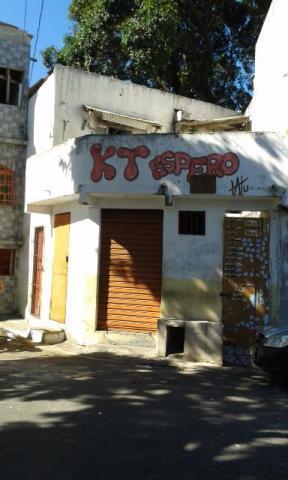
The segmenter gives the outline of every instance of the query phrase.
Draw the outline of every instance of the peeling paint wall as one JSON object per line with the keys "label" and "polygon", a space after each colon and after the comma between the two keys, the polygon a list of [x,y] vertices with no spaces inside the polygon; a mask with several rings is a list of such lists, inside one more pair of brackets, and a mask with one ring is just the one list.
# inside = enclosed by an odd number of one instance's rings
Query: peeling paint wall
{"label": "peeling paint wall", "polygon": [[77,195],[81,192],[89,194],[124,195],[153,195],[157,193],[161,184],[165,183],[168,193],[175,196],[182,195],[190,195],[189,176],[206,175],[216,175],[216,194],[232,198],[259,197],[280,197],[288,183],[288,147],[277,134],[256,134],[245,132],[235,133],[180,135],[167,134],[159,135],[93,135],[71,140],[57,146],[45,153],[33,156],[27,160],[26,175],[26,204],[51,200],[59,197]]}

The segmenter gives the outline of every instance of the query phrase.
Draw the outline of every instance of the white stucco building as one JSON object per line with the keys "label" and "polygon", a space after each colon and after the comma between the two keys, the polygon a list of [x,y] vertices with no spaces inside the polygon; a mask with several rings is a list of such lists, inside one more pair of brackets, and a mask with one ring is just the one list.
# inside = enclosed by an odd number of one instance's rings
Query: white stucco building
{"label": "white stucco building", "polygon": [[288,66],[287,47],[288,37],[287,23],[288,13],[288,2],[285,0],[273,0],[264,23],[256,45],[255,54],[255,65],[254,94],[250,109],[253,131],[276,131],[287,138],[288,131]]}
{"label": "white stucco building", "polygon": [[64,328],[68,337],[81,344],[90,344],[114,333],[157,343],[160,354],[183,350],[189,359],[222,362],[222,339],[226,360],[244,363],[248,360],[248,348],[256,329],[264,325],[285,321],[287,306],[288,263],[286,256],[288,233],[287,219],[288,155],[287,146],[280,133],[262,133],[229,130],[247,129],[247,118],[217,106],[57,65],[53,74],[34,88],[29,105],[29,140],[26,176],[26,199],[27,225],[21,271],[23,288],[19,296],[20,309],[25,317],[41,324],[53,321]]}

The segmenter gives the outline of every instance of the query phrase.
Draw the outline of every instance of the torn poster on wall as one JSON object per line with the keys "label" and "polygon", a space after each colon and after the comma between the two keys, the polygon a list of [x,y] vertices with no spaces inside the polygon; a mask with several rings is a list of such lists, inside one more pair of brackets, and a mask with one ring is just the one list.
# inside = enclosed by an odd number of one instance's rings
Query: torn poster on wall
{"label": "torn poster on wall", "polygon": [[[238,157],[235,153],[229,152],[223,154],[217,153],[212,153],[205,156],[197,157],[192,157],[188,153],[179,151],[175,152],[168,150],[155,156],[149,163],[149,167],[155,180],[159,180],[168,175],[180,175],[183,171],[187,171],[187,181],[189,182],[191,176],[200,175],[208,175],[220,178],[233,175],[238,171],[240,162]],[[102,146],[99,144],[93,144],[90,149],[91,154],[94,162],[91,174],[91,178],[93,182],[97,182],[101,181],[103,177],[107,180],[113,180],[117,173],[116,168],[107,162],[108,158],[116,157],[127,160],[123,173],[125,179],[129,181],[133,181],[139,176],[139,168],[136,159],[146,159],[151,153],[150,149],[144,145],[140,145],[134,148],[109,146],[102,153]]]}

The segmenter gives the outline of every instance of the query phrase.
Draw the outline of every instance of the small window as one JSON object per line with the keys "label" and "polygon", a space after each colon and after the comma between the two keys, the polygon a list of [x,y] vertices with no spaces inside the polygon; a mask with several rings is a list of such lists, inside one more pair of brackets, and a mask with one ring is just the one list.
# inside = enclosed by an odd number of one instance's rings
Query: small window
{"label": "small window", "polygon": [[179,211],[178,228],[178,233],[188,235],[205,235],[206,231],[205,220],[205,211]]}
{"label": "small window", "polygon": [[14,105],[20,105],[22,85],[23,76],[23,72],[7,68],[0,67],[0,103]]}
{"label": "small window", "polygon": [[3,206],[10,206],[14,204],[15,202],[15,174],[12,170],[7,167],[0,165],[0,207]]}
{"label": "small window", "polygon": [[14,274],[15,262],[15,250],[11,249],[0,249],[0,275],[12,275]]}

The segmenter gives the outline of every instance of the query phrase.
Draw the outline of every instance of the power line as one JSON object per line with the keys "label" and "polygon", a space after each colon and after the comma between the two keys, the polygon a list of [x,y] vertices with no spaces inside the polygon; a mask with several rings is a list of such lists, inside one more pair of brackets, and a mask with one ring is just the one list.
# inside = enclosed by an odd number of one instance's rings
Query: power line
{"label": "power line", "polygon": [[24,22],[23,29],[25,32],[26,28],[26,24],[27,12],[27,6],[28,0],[25,0],[24,9]]}
{"label": "power line", "polygon": [[[44,0],[42,0],[41,4],[41,8],[40,10],[38,26],[37,30],[35,43],[34,48],[33,58],[34,60],[36,56],[37,44],[38,42],[40,29],[42,17],[44,6]],[[34,63],[33,61],[31,68],[31,72],[30,76],[29,85],[30,85],[33,73]]]}

